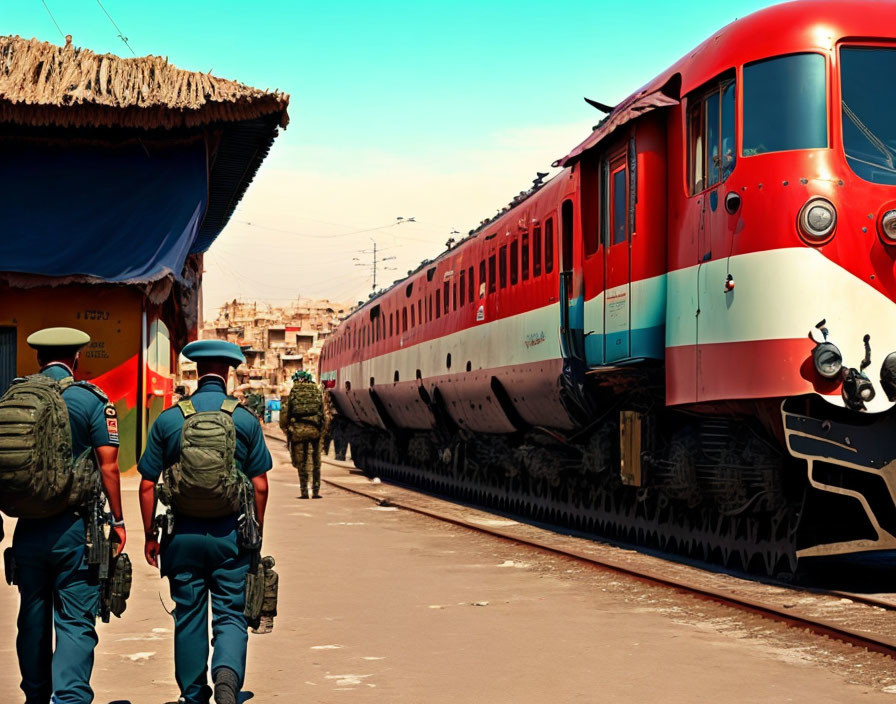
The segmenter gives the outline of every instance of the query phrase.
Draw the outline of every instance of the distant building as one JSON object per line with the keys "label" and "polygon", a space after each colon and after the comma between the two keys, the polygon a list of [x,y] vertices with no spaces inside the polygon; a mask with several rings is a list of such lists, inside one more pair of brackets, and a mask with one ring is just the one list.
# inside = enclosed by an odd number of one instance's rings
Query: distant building
{"label": "distant building", "polygon": [[[266,396],[278,397],[289,388],[292,374],[299,370],[309,371],[316,376],[318,361],[323,342],[336,326],[349,308],[348,304],[336,303],[325,300],[300,299],[287,306],[273,307],[264,303],[232,301],[220,307],[216,319],[203,323],[200,338],[226,340],[240,345],[247,361],[236,370],[238,388],[263,390]],[[187,368],[181,365],[181,372],[186,374]]]}
{"label": "distant building", "polygon": [[118,409],[122,469],[134,466],[151,422],[171,400],[174,368],[179,350],[197,335],[204,254],[227,223],[265,157],[279,129],[287,125],[288,95],[260,90],[205,73],[180,70],[161,57],[125,58],[16,37],[0,37],[0,233],[0,393],[14,376],[38,371],[35,356],[24,341],[31,332],[47,326],[71,326],[85,330],[93,340],[83,353],[77,377],[95,381],[106,391]]}

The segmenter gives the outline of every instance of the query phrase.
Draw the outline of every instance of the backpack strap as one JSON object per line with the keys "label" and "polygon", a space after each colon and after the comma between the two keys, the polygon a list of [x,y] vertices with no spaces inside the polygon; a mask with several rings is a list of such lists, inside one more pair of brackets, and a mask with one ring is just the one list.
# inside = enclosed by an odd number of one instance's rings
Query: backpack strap
{"label": "backpack strap", "polygon": [[88,390],[100,399],[104,404],[109,402],[108,396],[96,385],[88,381],[76,381],[71,377],[67,377],[59,382],[63,389],[64,390],[73,385]]}
{"label": "backpack strap", "polygon": [[64,392],[68,388],[76,383],[72,376],[67,376],[57,381],[61,391]]}
{"label": "backpack strap", "polygon": [[232,416],[236,409],[239,405],[239,401],[234,398],[226,397],[222,403],[220,410]]}
{"label": "backpack strap", "polygon": [[178,408],[180,409],[185,419],[193,415],[197,413],[195,408],[190,399],[183,399],[177,403]]}

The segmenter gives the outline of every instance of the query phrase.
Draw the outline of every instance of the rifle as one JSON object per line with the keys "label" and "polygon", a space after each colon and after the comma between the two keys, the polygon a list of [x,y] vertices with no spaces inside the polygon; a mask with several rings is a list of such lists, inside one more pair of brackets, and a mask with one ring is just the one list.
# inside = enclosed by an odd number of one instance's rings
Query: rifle
{"label": "rifle", "polygon": [[110,538],[113,518],[110,512],[106,511],[106,498],[99,476],[90,493],[87,508],[86,548],[88,565],[96,567],[100,591],[99,610],[98,615],[104,623],[109,623],[111,614],[120,618],[126,607],[126,601],[130,593],[132,567],[127,554],[115,555],[115,547]]}

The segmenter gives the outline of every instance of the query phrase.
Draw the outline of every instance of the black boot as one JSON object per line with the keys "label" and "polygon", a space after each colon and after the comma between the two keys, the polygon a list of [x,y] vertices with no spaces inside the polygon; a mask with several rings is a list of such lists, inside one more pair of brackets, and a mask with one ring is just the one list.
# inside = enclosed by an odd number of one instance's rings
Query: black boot
{"label": "black boot", "polygon": [[231,669],[227,667],[220,667],[214,673],[214,700],[216,704],[238,704],[238,695],[240,687],[237,674]]}

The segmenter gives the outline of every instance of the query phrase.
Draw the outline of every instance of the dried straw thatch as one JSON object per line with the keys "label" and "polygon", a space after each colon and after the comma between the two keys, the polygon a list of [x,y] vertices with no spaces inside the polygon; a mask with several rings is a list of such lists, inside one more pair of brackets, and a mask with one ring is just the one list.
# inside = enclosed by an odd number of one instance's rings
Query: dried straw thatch
{"label": "dried straw thatch", "polygon": [[6,36],[0,38],[0,122],[34,126],[81,127],[118,127],[142,129],[196,127],[217,123],[249,120],[279,115],[279,126],[286,126],[289,95],[277,92],[266,92],[232,81],[205,74],[176,68],[164,58],[153,56],[128,59],[109,54],[99,55],[68,43],[63,47],[32,39]]}

